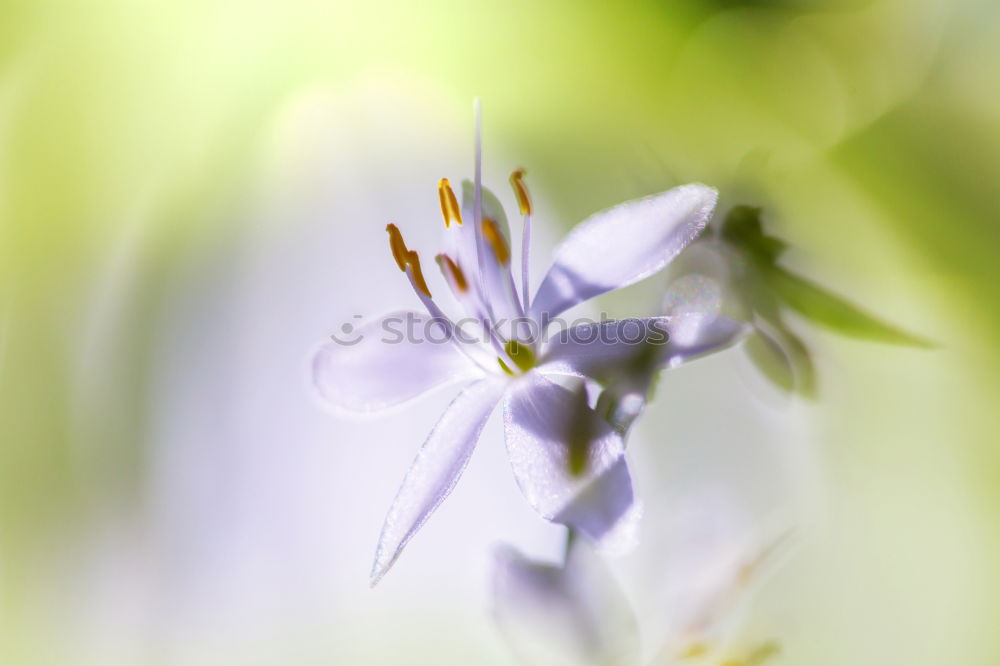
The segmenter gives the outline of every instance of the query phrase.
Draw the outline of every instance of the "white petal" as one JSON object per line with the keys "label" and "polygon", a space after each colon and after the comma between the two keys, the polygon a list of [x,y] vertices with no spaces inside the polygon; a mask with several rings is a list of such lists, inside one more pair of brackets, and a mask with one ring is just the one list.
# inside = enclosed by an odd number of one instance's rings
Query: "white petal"
{"label": "white petal", "polygon": [[738,340],[747,329],[744,324],[721,316],[711,316],[690,312],[669,317],[637,318],[585,324],[563,331],[549,341],[540,360],[540,371],[589,377],[605,383],[623,381],[642,385],[642,379],[665,364],[675,365],[724,348]]}
{"label": "white petal", "polygon": [[[499,263],[489,243],[484,243],[482,262],[470,265],[479,266],[482,273],[484,297],[490,303],[496,321],[509,321],[521,316],[518,307],[519,300],[514,289],[510,262],[505,266]],[[488,189],[484,187],[481,191],[482,218],[493,220],[507,245],[509,254],[511,250],[510,230],[506,214],[498,198]],[[476,256],[474,233],[474,184],[467,180],[462,182],[462,202],[464,225],[470,227],[464,231],[467,240],[470,236],[473,242],[465,241],[463,251],[466,263]],[[471,279],[477,279],[473,271]]]}
{"label": "white petal", "polygon": [[661,270],[700,233],[712,215],[717,199],[717,191],[701,184],[689,184],[652,196],[624,203],[594,215],[578,225],[555,251],[553,265],[543,280],[532,303],[532,313],[537,318],[551,318],[576,304],[608,291],[635,283]]}
{"label": "white petal", "polygon": [[[547,519],[562,522],[579,530],[595,541],[599,541],[612,530],[634,503],[633,491],[624,457],[624,442],[619,434],[573,393],[533,371],[518,380],[508,392],[504,405],[505,438],[509,457],[517,483],[531,506]],[[588,438],[587,461],[582,474],[575,475],[570,472],[570,443],[574,433]]]}
{"label": "white petal", "polygon": [[692,313],[672,317],[668,326],[671,338],[667,348],[666,363],[672,367],[727,348],[741,341],[752,329],[748,324],[723,316],[708,316]]}
{"label": "white petal", "polygon": [[653,381],[664,366],[673,367],[707,354],[722,350],[742,339],[749,326],[722,316],[713,317],[690,312],[669,317],[623,320],[586,324],[562,332],[549,342],[542,356],[538,370],[543,373],[589,377],[599,382],[605,390],[598,403],[600,413],[621,432],[626,433],[645,407]]}
{"label": "white petal", "polygon": [[406,544],[453,489],[470,458],[482,429],[497,403],[504,388],[504,381],[490,378],[471,384],[450,404],[422,446],[408,472],[390,508],[380,535],[370,580],[374,586],[393,564]]}
{"label": "white petal", "polygon": [[604,321],[584,324],[562,331],[548,342],[539,361],[540,371],[589,377],[601,381],[608,381],[634,373],[645,373],[650,367],[658,367],[669,351],[669,328],[670,320],[666,317],[654,317]]}
{"label": "white petal", "polygon": [[641,503],[634,499],[631,477],[625,457],[621,456],[616,462],[590,482],[573,500],[554,517],[553,521],[570,526],[590,539],[602,554],[612,556],[622,555],[631,552],[638,544],[639,524],[643,513]]}
{"label": "white petal", "polygon": [[403,311],[390,314],[349,332],[339,331],[336,340],[325,343],[317,352],[312,361],[312,379],[322,399],[333,407],[355,412],[371,412],[400,404],[434,388],[448,383],[472,379],[482,375],[475,365],[449,342],[443,342],[446,330],[424,313]]}
{"label": "white petal", "polygon": [[495,552],[493,578],[494,616],[500,630],[512,649],[524,663],[541,666],[632,666],[638,662],[638,630],[634,615],[624,595],[605,565],[587,548],[578,542],[571,549],[566,563],[562,566],[529,560],[512,548],[502,547]]}

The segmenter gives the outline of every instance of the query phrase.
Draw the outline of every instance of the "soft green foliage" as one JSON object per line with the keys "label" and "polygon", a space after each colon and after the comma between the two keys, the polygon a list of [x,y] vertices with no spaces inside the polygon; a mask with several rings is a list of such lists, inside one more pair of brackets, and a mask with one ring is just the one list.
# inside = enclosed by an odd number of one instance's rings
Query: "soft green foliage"
{"label": "soft green foliage", "polygon": [[[342,623],[304,621],[302,633],[262,656],[256,643],[238,642],[240,653],[176,638],[169,615],[202,616],[152,595],[156,613],[122,629],[117,616],[89,606],[97,597],[131,618],[130,606],[115,595],[131,585],[141,591],[157,577],[104,561],[127,582],[89,597],[88,565],[101,554],[132,546],[143,555],[137,560],[168,564],[174,555],[156,498],[164,368],[209,362],[192,349],[190,359],[157,357],[183,298],[239,277],[248,219],[273,187],[328,178],[295,159],[301,148],[285,130],[343,160],[345,171],[328,177],[357,185],[360,199],[323,222],[341,229],[386,223],[379,204],[398,193],[383,173],[366,174],[369,154],[424,166],[437,156],[370,140],[363,150],[343,137],[405,117],[416,133],[468,152],[470,99],[481,96],[485,112],[487,175],[503,201],[513,201],[500,188],[510,168],[528,167],[537,213],[566,228],[594,210],[696,179],[719,187],[730,202],[760,202],[782,237],[823,266],[822,287],[781,267],[782,244],[767,236],[748,212],[732,232],[765,269],[750,297],[769,337],[751,343],[774,381],[807,390],[821,361],[825,391],[801,448],[822,451],[831,501],[815,546],[786,577],[777,581],[777,617],[794,616],[781,664],[990,664],[1000,652],[1000,4],[988,0],[679,0],[618,5],[603,2],[319,2],[313,0],[12,0],[0,11],[0,664],[181,663],[467,663],[491,660],[472,654],[479,633],[458,630],[440,606],[390,621],[411,643],[387,641],[373,603],[354,606]],[[661,446],[635,452],[655,459],[683,436],[713,436],[716,430],[682,430],[681,417],[724,422],[728,385],[709,389],[685,382],[686,368],[659,387],[661,402],[703,390],[694,415],[667,410],[650,441]],[[849,336],[901,344],[864,346],[835,340],[816,359],[785,322],[784,310]],[[298,229],[275,224],[264,244],[278,254]],[[236,384],[281,393],[245,368],[231,368]],[[144,647],[138,653],[101,648],[106,638],[132,638]],[[428,172],[426,209],[434,212],[433,182],[469,174]],[[288,208],[311,207],[288,186]],[[272,635],[232,625],[228,636]],[[93,623],[70,624],[80,605]],[[191,470],[218,475],[221,484],[230,470]]]}
{"label": "soft green foliage", "polygon": [[746,348],[751,359],[770,380],[788,392],[794,390],[808,397],[816,397],[815,369],[808,347],[786,322],[784,314],[790,308],[812,323],[821,325],[843,335],[866,340],[921,347],[931,347],[927,341],[881,320],[806,279],[793,273],[780,264],[782,254],[788,250],[787,243],[765,232],[760,208],[738,205],[730,209],[722,222],[719,237],[734,252],[738,265],[738,275],[730,286],[729,296],[739,300],[756,328],[748,340]]}

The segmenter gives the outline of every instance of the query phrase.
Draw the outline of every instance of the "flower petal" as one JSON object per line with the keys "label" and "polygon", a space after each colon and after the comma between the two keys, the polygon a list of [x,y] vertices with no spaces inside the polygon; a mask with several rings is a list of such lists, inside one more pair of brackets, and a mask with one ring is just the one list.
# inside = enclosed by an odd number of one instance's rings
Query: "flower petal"
{"label": "flower petal", "polygon": [[[463,227],[469,227],[463,231],[465,240],[459,249],[464,263],[478,267],[482,275],[483,299],[492,308],[495,321],[509,321],[521,316],[518,297],[512,276],[510,260],[511,239],[509,225],[506,214],[499,199],[486,187],[481,188],[482,220],[491,220],[499,237],[497,241],[506,245],[506,264],[501,264],[496,253],[489,242],[485,242],[482,251],[482,263],[477,260],[474,233],[475,216],[474,211],[474,184],[466,179],[462,184],[462,199],[463,217],[466,221]],[[474,258],[476,263],[470,263]]]}
{"label": "flower petal", "polygon": [[689,312],[669,317],[636,318],[583,324],[563,331],[549,342],[540,360],[541,372],[584,376],[606,383],[644,376],[666,364],[674,366],[708,353],[722,349],[737,341],[747,329],[746,325],[726,317]]}
{"label": "flower petal", "polygon": [[539,367],[542,372],[588,377],[600,381],[607,381],[623,375],[631,375],[659,365],[668,352],[669,338],[669,318],[664,317],[611,320],[582,324],[562,331],[548,342],[539,361]]}
{"label": "flower petal", "polygon": [[483,427],[502,394],[504,382],[489,377],[474,383],[457,396],[448,407],[422,446],[408,472],[391,506],[382,529],[369,582],[374,586],[392,566],[407,543],[451,491],[467,465]]}
{"label": "flower petal", "polygon": [[670,368],[727,348],[742,340],[752,330],[749,325],[724,316],[709,316],[692,313],[673,316],[668,326],[672,340],[667,346],[666,363]]}
{"label": "flower petal", "polygon": [[638,543],[639,522],[642,516],[642,504],[635,500],[630,474],[625,457],[621,456],[613,464],[584,487],[569,504],[553,518],[554,522],[569,526],[590,539],[604,555],[621,555],[632,551]]}
{"label": "flower petal", "polygon": [[532,303],[532,313],[537,319],[546,320],[585,300],[614,289],[630,285],[655,273],[663,268],[700,233],[710,218],[717,200],[717,191],[701,184],[688,184],[652,196],[624,203],[594,215],[577,226],[555,251],[553,264],[540,286]]}
{"label": "flower petal", "polygon": [[537,370],[545,374],[557,374],[587,377],[598,381],[605,389],[598,400],[597,409],[619,432],[625,433],[639,416],[646,405],[654,381],[663,366],[673,367],[707,354],[722,350],[742,339],[750,327],[727,317],[687,312],[675,316],[610,321],[582,325],[562,332],[548,343]]}
{"label": "flower petal", "polygon": [[[532,370],[508,390],[504,405],[504,419],[507,450],[517,483],[531,506],[547,519],[570,525],[599,543],[628,512],[634,501],[632,488],[624,458],[624,442],[620,435],[572,392]],[[583,439],[585,460],[581,473],[573,473],[572,446]]]}
{"label": "flower petal", "polygon": [[341,332],[334,340],[326,343],[318,350],[312,361],[312,379],[321,397],[331,406],[355,412],[371,412],[401,404],[433,388],[452,382],[474,379],[482,374],[473,363],[444,338],[446,331],[442,325],[425,314],[409,311],[392,313],[352,331]]}
{"label": "flower petal", "polygon": [[577,541],[570,550],[565,564],[561,566],[529,560],[511,547],[501,547],[494,553],[493,587],[493,613],[502,635],[524,663],[540,666],[629,665],[637,663],[639,648],[637,621],[625,596],[604,564],[589,548]]}

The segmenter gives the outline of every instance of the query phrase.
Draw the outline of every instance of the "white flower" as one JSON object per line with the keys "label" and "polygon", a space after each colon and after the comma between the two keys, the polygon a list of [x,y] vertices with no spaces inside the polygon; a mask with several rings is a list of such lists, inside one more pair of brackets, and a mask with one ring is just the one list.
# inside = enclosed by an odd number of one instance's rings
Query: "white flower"
{"label": "white flower", "polygon": [[[493,409],[502,400],[507,450],[516,480],[531,506],[546,519],[567,524],[596,542],[607,536],[634,503],[622,434],[588,406],[583,391],[574,392],[553,381],[556,376],[597,379],[634,360],[638,351],[656,344],[654,363],[677,362],[706,349],[667,341],[670,322],[667,316],[586,324],[566,330],[543,345],[540,333],[558,314],[594,296],[635,283],[661,270],[705,228],[717,200],[716,190],[700,184],[687,185],[599,212],[577,226],[555,251],[553,264],[530,299],[528,273],[532,208],[520,169],[510,177],[524,222],[519,292],[513,276],[507,218],[497,198],[480,184],[480,152],[477,127],[475,182],[465,184],[461,211],[447,178],[438,187],[450,251],[437,256],[438,267],[466,316],[481,325],[482,341],[469,342],[468,327],[457,326],[442,310],[425,280],[419,255],[408,248],[395,224],[388,225],[391,252],[428,314],[405,312],[391,314],[360,329],[357,344],[327,343],[314,358],[313,377],[321,396],[332,406],[351,411],[370,412],[398,405],[443,384],[464,383],[464,388],[446,410],[419,451],[389,511],[378,544],[370,582],[374,585],[394,563],[402,549],[455,486]],[[400,336],[389,345],[378,334],[400,319],[415,322],[439,342]],[[490,327],[493,322],[517,320],[503,331]]]}
{"label": "white flower", "polygon": [[[493,613],[499,629],[512,651],[526,664],[533,666],[662,666],[670,664],[734,664],[754,666],[776,653],[776,644],[768,641],[745,651],[743,657],[723,659],[734,653],[733,636],[738,632],[752,592],[785,549],[787,533],[764,541],[752,533],[734,506],[701,496],[688,503],[669,529],[670,547],[655,559],[661,564],[655,576],[643,582],[645,594],[659,598],[655,607],[637,617],[610,570],[584,542],[572,541],[561,564],[530,560],[508,546],[498,548],[493,559]],[[643,661],[639,625],[644,626],[641,638],[656,647],[652,661]]]}

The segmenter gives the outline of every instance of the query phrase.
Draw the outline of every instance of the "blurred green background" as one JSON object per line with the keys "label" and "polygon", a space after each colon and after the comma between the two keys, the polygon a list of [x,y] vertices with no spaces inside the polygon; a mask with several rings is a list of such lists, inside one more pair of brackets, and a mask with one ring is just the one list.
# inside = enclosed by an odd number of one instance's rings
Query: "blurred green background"
{"label": "blurred green background", "polygon": [[[823,383],[818,405],[807,408],[811,437],[828,484],[828,527],[774,584],[784,664],[995,664],[1000,651],[995,625],[1000,619],[1000,389],[1000,261],[1000,5],[992,0],[688,0],[634,3],[506,2],[345,3],[320,1],[4,0],[0,13],[0,663],[89,663],[103,653],[81,654],[48,600],[62,565],[52,554],[71,552],[108,513],[140,513],[150,478],[145,433],[157,407],[149,385],[161,310],[192,255],[226,254],[241,239],[240,214],[253,204],[256,186],[275,174],[274,125],[301,94],[318,90],[346,99],[370,86],[401,92],[374,112],[419,131],[424,118],[397,100],[425,95],[458,136],[468,136],[471,99],[483,99],[487,144],[529,168],[531,188],[558,212],[559,233],[594,210],[683,182],[702,181],[722,188],[722,205],[761,204],[770,231],[792,243],[790,266],[880,315],[940,343],[931,351],[884,347],[811,332]],[[431,657],[396,658],[359,646],[349,662],[302,658],[301,663],[438,663]],[[201,663],[162,656],[158,637],[141,663]],[[234,656],[204,663],[278,663]],[[385,225],[382,219],[329,223]],[[440,173],[425,174],[429,195]]]}

